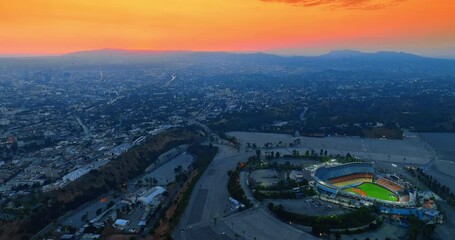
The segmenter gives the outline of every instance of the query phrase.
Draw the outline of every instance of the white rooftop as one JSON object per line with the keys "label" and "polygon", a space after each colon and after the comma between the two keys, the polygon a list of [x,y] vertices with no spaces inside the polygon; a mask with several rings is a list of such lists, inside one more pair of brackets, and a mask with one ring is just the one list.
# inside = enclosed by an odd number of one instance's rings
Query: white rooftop
{"label": "white rooftop", "polygon": [[139,199],[142,203],[148,205],[152,203],[156,202],[156,200],[155,198],[162,194],[166,191],[166,189],[160,186],[156,186],[151,189],[143,194]]}

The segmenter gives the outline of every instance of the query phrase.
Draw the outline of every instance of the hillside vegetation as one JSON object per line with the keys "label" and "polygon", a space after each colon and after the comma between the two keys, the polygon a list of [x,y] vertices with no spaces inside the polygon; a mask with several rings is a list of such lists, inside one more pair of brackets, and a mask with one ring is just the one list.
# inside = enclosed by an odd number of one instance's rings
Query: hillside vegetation
{"label": "hillside vegetation", "polygon": [[177,146],[182,144],[198,142],[203,139],[204,135],[199,129],[179,128],[170,130],[153,137],[147,139],[143,144],[134,147],[98,170],[93,170],[84,176],[61,189],[53,192],[44,193],[39,196],[36,211],[31,211],[22,218],[12,223],[4,224],[0,227],[0,239],[20,239],[35,234],[48,224],[55,220],[62,215],[71,210],[75,209],[88,201],[95,199],[102,194],[115,189],[121,189],[124,184],[140,174],[163,153]]}

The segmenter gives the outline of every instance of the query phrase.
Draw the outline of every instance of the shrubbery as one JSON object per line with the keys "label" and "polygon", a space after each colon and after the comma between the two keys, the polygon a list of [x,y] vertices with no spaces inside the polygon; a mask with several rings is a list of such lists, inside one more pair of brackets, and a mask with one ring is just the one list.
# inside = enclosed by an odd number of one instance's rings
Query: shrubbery
{"label": "shrubbery", "polygon": [[228,171],[229,178],[227,187],[230,195],[232,197],[245,205],[246,209],[252,206],[252,204],[250,200],[246,198],[245,194],[240,184],[240,167],[238,166],[235,171]]}
{"label": "shrubbery", "polygon": [[307,226],[312,226],[313,230],[313,234],[318,235],[322,233],[330,233],[330,229],[336,229],[353,228],[363,226],[369,224],[375,220],[375,215],[371,212],[375,212],[369,208],[359,208],[352,212],[341,215],[321,216],[314,216],[304,215],[286,211],[282,205],[275,206],[272,202],[268,206],[269,210],[273,212],[277,217],[286,222],[291,222]]}
{"label": "shrubbery", "polygon": [[426,185],[434,192],[449,203],[451,206],[455,206],[455,194],[452,192],[450,190],[447,186],[443,185],[440,184],[436,179],[422,171],[422,169],[418,168],[415,170],[411,169],[407,169],[411,174],[415,176]]}

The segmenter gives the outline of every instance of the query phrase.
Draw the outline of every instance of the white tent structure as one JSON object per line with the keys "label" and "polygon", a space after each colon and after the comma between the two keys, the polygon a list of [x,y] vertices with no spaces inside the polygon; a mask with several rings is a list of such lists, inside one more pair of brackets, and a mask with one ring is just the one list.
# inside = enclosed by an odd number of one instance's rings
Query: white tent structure
{"label": "white tent structure", "polygon": [[160,186],[156,186],[151,189],[143,194],[138,200],[145,205],[157,205],[159,202],[157,198],[159,196],[165,192],[166,190],[166,189]]}

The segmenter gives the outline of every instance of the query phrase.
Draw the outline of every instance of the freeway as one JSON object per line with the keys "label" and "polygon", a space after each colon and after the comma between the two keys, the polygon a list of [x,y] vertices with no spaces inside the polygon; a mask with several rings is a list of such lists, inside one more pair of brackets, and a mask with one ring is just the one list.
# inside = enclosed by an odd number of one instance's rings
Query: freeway
{"label": "freeway", "polygon": [[85,135],[89,136],[90,134],[88,127],[84,124],[80,118],[76,116],[75,118],[76,120],[83,130]]}

